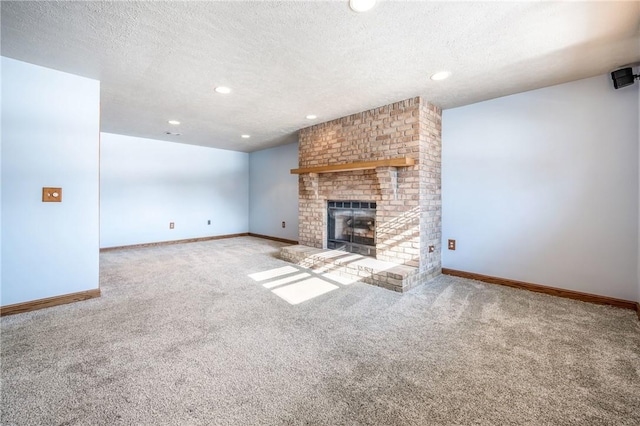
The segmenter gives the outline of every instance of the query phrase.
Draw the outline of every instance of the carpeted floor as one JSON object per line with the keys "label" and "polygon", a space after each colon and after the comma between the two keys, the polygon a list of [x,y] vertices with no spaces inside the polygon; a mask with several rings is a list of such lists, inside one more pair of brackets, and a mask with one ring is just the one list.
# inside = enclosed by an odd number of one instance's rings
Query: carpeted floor
{"label": "carpeted floor", "polygon": [[360,283],[353,283],[292,266],[275,258],[281,244],[249,237],[103,253],[101,257],[101,298],[1,319],[2,425],[282,425],[286,424],[333,425],[640,425],[640,324],[633,311],[600,306],[446,276],[404,295]]}

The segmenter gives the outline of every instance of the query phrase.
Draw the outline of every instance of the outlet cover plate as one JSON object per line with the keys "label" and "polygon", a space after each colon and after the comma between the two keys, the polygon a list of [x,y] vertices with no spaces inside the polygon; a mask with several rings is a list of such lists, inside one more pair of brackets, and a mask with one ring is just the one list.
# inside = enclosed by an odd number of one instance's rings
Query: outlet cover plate
{"label": "outlet cover plate", "polygon": [[62,188],[48,187],[43,187],[42,192],[42,202],[62,202]]}

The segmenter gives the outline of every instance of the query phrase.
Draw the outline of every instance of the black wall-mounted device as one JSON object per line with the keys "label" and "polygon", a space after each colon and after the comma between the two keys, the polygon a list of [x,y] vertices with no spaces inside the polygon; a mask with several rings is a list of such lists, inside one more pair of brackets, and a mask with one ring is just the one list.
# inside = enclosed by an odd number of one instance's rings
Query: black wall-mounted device
{"label": "black wall-mounted device", "polygon": [[634,75],[631,67],[620,69],[610,73],[614,84],[614,88],[618,89],[634,84],[634,80],[637,78],[640,78],[640,75]]}

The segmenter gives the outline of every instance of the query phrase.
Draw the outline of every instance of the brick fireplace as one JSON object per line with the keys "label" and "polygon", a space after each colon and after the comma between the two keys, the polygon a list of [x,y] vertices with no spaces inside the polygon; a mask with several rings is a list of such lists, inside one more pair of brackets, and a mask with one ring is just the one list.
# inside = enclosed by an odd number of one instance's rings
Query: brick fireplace
{"label": "brick fireplace", "polygon": [[[441,273],[441,110],[417,97],[302,129],[299,134],[299,169],[291,171],[299,174],[299,248],[283,248],[282,258],[310,267],[318,262],[309,262],[310,257],[339,260],[341,256],[334,254],[329,255],[322,249],[327,249],[327,210],[329,200],[356,200],[375,203],[375,258],[378,262],[368,259],[358,265],[358,259],[350,256],[351,267],[344,270],[354,272],[366,282],[400,291],[405,291]],[[363,169],[349,171],[350,166]]]}

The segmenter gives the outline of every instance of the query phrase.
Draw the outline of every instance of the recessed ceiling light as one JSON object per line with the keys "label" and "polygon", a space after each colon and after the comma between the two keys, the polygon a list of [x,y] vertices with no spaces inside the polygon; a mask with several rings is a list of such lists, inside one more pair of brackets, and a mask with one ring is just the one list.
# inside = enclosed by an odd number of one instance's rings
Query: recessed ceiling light
{"label": "recessed ceiling light", "polygon": [[430,77],[431,79],[436,81],[443,80],[447,78],[451,75],[451,73],[447,71],[443,71],[434,74]]}
{"label": "recessed ceiling light", "polygon": [[244,134],[240,136],[243,137],[241,138],[247,139],[251,137],[251,136],[247,134]]}
{"label": "recessed ceiling light", "polygon": [[352,10],[356,12],[363,12],[367,11],[371,9],[375,6],[376,2],[376,0],[350,0],[349,5]]}
{"label": "recessed ceiling light", "polygon": [[307,119],[312,120],[317,118],[317,116],[315,115],[309,114],[311,115],[307,115],[306,118]]}
{"label": "recessed ceiling light", "polygon": [[172,125],[180,125],[180,121],[174,120],[169,120],[168,123]]}
{"label": "recessed ceiling light", "polygon": [[219,86],[214,89],[217,93],[224,94],[229,94],[231,91],[232,90],[228,87],[224,86]]}

